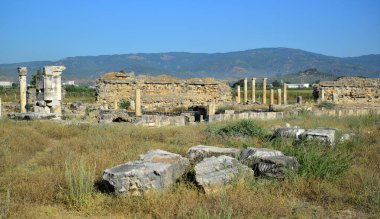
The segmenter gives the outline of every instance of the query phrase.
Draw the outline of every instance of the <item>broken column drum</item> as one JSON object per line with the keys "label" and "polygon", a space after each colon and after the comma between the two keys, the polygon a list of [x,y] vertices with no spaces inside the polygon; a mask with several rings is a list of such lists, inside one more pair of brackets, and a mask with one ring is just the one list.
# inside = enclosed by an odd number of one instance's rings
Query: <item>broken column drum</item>
{"label": "broken column drum", "polygon": [[19,67],[18,70],[19,78],[20,96],[20,111],[21,113],[25,113],[26,111],[26,100],[27,82],[27,78],[26,80],[27,72],[27,68],[25,67]]}

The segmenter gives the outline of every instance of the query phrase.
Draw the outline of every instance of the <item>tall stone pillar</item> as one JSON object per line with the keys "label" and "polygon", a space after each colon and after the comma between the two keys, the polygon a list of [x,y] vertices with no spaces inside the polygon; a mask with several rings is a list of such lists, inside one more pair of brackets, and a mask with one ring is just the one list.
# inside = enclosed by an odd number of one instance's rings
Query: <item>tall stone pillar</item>
{"label": "tall stone pillar", "polygon": [[25,67],[18,67],[19,80],[20,94],[20,111],[21,113],[25,113],[26,111],[26,101],[27,83],[27,78],[26,80],[27,72],[27,68]]}
{"label": "tall stone pillar", "polygon": [[47,107],[50,109],[50,113],[57,113],[61,114],[62,112],[61,104],[62,102],[62,89],[61,76],[62,72],[66,69],[65,66],[45,66],[43,69],[43,81],[44,93],[43,97]]}
{"label": "tall stone pillar", "polygon": [[256,94],[255,96],[255,91],[256,85],[255,87],[256,79],[257,78],[252,78],[252,88],[251,86],[252,90],[252,102],[254,103],[256,101],[255,98]]}
{"label": "tall stone pillar", "polygon": [[267,78],[263,78],[263,98],[262,103],[265,104],[266,104],[266,86]]}
{"label": "tall stone pillar", "polygon": [[244,80],[244,103],[247,103],[248,101],[248,82],[246,77]]}
{"label": "tall stone pillar", "polygon": [[236,101],[237,103],[241,103],[241,98],[240,85],[237,85],[237,92]]}
{"label": "tall stone pillar", "polygon": [[283,101],[284,105],[287,105],[287,85],[285,82],[283,85]]}
{"label": "tall stone pillar", "polygon": [[139,117],[140,116],[142,116],[141,107],[141,102],[140,89],[138,88],[136,88],[135,93],[135,115]]}
{"label": "tall stone pillar", "polygon": [[215,115],[216,109],[215,103],[209,103],[208,106],[208,115],[210,116],[211,115]]}
{"label": "tall stone pillar", "polygon": [[321,88],[321,97],[320,98],[321,102],[325,101],[325,94],[323,93],[325,93],[323,88]]}
{"label": "tall stone pillar", "polygon": [[273,105],[274,103],[274,93],[273,89],[270,89],[270,105]]}
{"label": "tall stone pillar", "polygon": [[277,104],[280,105],[281,105],[281,101],[282,103],[281,98],[282,100],[281,95],[281,89],[278,89],[277,96],[278,94],[277,99]]}

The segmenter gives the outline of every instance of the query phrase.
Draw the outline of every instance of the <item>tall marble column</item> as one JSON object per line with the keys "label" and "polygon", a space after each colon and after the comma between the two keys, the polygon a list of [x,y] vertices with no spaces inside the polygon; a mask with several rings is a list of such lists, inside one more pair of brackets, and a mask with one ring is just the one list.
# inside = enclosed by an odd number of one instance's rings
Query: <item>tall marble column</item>
{"label": "tall marble column", "polygon": [[237,92],[236,101],[237,103],[241,103],[241,98],[240,85],[237,85]]}
{"label": "tall marble column", "polygon": [[267,78],[263,78],[263,98],[262,103],[265,104],[266,104],[266,90]]}
{"label": "tall marble column", "polygon": [[26,111],[26,100],[27,82],[27,78],[26,80],[27,72],[27,68],[25,67],[18,67],[19,80],[20,96],[20,111],[21,113],[25,113]]}
{"label": "tall marble column", "polygon": [[273,89],[270,89],[270,105],[273,105],[274,103],[274,93]]}
{"label": "tall marble column", "polygon": [[247,103],[248,101],[248,82],[246,77],[244,80],[244,103]]}
{"label": "tall marble column", "polygon": [[255,98],[256,94],[255,96],[255,91],[256,85],[255,87],[256,79],[257,78],[252,78],[252,88],[251,86],[252,90],[252,102],[254,103],[256,101]]}
{"label": "tall marble column", "polygon": [[277,96],[278,94],[277,99],[277,104],[280,105],[281,105],[281,101],[282,103],[281,98],[281,89],[278,89]]}
{"label": "tall marble column", "polygon": [[135,115],[139,117],[140,116],[142,116],[141,107],[141,100],[140,89],[138,88],[136,88],[135,93]]}

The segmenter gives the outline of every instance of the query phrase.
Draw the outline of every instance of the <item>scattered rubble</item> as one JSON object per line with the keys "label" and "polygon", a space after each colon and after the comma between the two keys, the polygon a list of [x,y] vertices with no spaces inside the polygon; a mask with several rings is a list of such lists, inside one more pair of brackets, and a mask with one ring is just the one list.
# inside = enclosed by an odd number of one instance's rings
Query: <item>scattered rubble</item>
{"label": "scattered rubble", "polygon": [[317,128],[315,129],[309,129],[304,132],[300,135],[300,138],[303,139],[314,140],[328,143],[333,145],[335,142],[335,138],[337,129],[329,128]]}
{"label": "scattered rubble", "polygon": [[253,171],[246,166],[241,164],[237,159],[228,156],[222,155],[218,157],[210,157],[203,159],[200,163],[196,164],[194,169],[196,182],[198,185],[202,187],[206,194],[211,193],[215,190],[217,190],[220,186],[229,184],[238,174],[248,174],[253,176]]}
{"label": "scattered rubble", "polygon": [[305,132],[305,129],[304,129],[297,127],[287,127],[289,126],[285,127],[277,128],[274,132],[271,138],[271,140],[272,140],[279,137],[284,138],[293,138],[298,140],[300,135]]}
{"label": "scattered rubble", "polygon": [[223,148],[211,146],[202,145],[198,145],[198,146],[191,147],[187,152],[185,156],[192,164],[201,162],[204,158],[212,157],[213,156],[217,157],[223,155],[229,156],[234,158],[238,158],[240,153],[240,149],[234,148]]}
{"label": "scattered rubble", "polygon": [[140,160],[130,162],[113,167],[104,171],[103,176],[103,180],[107,181],[114,189],[116,194],[124,193],[136,196],[143,194],[146,190],[150,189],[163,190],[172,184],[185,173],[186,170],[189,166],[189,161],[185,158],[181,157],[180,155],[161,150],[153,150],[141,156]]}

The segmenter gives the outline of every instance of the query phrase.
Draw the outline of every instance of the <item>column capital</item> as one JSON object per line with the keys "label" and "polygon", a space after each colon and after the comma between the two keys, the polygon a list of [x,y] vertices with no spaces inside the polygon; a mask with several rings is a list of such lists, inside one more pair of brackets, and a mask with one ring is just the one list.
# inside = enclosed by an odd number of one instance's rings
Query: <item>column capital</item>
{"label": "column capital", "polygon": [[62,73],[66,68],[65,66],[44,66],[44,67],[43,71],[44,75],[61,75]]}
{"label": "column capital", "polygon": [[263,78],[263,80],[267,80],[267,78]]}
{"label": "column capital", "polygon": [[27,74],[27,67],[19,67],[17,68],[19,76],[26,76]]}

